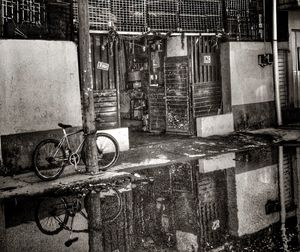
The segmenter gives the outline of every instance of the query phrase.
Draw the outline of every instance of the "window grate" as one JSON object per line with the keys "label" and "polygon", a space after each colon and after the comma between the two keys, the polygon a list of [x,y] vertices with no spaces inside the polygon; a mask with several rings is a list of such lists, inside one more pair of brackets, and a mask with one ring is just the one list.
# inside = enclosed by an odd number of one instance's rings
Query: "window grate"
{"label": "window grate", "polygon": [[192,31],[211,32],[221,31],[223,26],[222,11],[222,0],[181,0],[179,5],[180,25],[181,29],[186,32]]}
{"label": "window grate", "polygon": [[2,0],[1,9],[2,10],[1,17],[3,18],[3,22],[4,24],[7,20],[11,19],[17,24],[26,23],[40,25],[46,23],[45,5],[44,1],[34,0]]}
{"label": "window grate", "polygon": [[[108,26],[109,22],[114,20],[112,19],[114,19],[111,14],[111,5],[110,0],[88,0],[89,8],[89,17],[90,29],[95,30],[108,30]],[[74,22],[75,28],[78,28],[78,1],[74,0],[74,6],[73,4],[74,12]]]}
{"label": "window grate", "polygon": [[117,29],[117,30],[124,31],[140,32],[144,32],[146,28],[146,1],[144,0],[111,0],[111,9],[112,13],[115,18],[115,22]]}
{"label": "window grate", "polygon": [[263,38],[261,32],[259,25],[259,15],[258,0],[241,0],[237,1],[233,0],[225,0],[225,4],[227,24],[227,30],[229,33],[231,38],[239,40],[259,40]]}
{"label": "window grate", "polygon": [[150,30],[159,31],[176,31],[178,26],[178,1],[170,0],[149,0],[151,1],[147,1],[147,24],[150,29]]}

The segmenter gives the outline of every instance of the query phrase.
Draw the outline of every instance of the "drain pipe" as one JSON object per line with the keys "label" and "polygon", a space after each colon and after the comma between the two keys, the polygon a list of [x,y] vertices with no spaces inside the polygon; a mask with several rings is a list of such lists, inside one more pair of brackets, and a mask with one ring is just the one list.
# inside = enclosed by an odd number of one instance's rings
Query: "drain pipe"
{"label": "drain pipe", "polygon": [[282,124],[282,116],[281,112],[280,95],[279,79],[278,62],[278,53],[277,34],[277,4],[276,0],[273,0],[273,41],[272,39],[273,45],[273,68],[274,76],[275,94],[276,110],[277,118],[277,122],[278,126],[281,126]]}

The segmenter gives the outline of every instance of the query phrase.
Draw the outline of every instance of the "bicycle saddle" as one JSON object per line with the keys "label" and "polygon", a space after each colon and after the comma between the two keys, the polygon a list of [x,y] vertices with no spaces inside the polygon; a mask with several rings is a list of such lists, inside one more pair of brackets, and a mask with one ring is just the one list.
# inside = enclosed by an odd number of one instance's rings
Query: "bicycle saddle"
{"label": "bicycle saddle", "polygon": [[65,125],[67,124],[58,123],[58,126],[64,129],[72,127],[72,125]]}

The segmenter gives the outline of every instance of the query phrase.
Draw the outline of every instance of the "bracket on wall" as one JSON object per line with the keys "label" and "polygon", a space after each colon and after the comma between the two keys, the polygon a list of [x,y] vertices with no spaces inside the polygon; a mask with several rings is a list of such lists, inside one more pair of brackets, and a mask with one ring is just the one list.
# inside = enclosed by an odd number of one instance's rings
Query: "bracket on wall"
{"label": "bracket on wall", "polygon": [[262,67],[264,67],[268,65],[272,65],[273,63],[273,55],[271,54],[260,54],[262,55],[258,55],[258,64]]}

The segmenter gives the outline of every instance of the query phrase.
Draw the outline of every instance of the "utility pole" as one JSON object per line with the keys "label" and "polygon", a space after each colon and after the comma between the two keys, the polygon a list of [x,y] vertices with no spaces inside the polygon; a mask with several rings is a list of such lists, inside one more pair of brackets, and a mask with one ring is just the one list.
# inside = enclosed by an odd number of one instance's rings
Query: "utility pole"
{"label": "utility pole", "polygon": [[[97,154],[95,120],[93,88],[93,83],[91,63],[91,49],[90,44],[89,23],[88,0],[79,0],[78,3],[79,31],[79,52],[80,68],[81,84],[83,100],[83,125],[84,133],[88,134],[86,140],[86,171],[89,173],[97,173],[99,169],[98,166]],[[93,191],[87,194],[87,204],[86,208],[88,215],[89,243],[89,252],[103,252],[102,241],[102,221],[101,216],[100,193],[101,192]]]}
{"label": "utility pole", "polygon": [[101,213],[100,206],[101,208],[100,196],[100,192],[96,191],[92,191],[87,194],[86,207],[87,212],[88,216],[88,221],[89,247],[89,251],[92,252],[100,252],[104,251],[103,244],[103,227]]}
{"label": "utility pole", "polygon": [[83,129],[85,134],[89,134],[87,136],[85,147],[86,147],[86,171],[89,173],[97,173],[99,170],[98,166],[97,155],[95,120],[94,104],[93,89],[93,83],[91,63],[91,51],[90,42],[89,25],[88,0],[79,0],[78,3],[79,30],[79,49],[80,71],[80,76],[82,92],[83,116]]}

